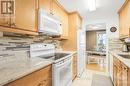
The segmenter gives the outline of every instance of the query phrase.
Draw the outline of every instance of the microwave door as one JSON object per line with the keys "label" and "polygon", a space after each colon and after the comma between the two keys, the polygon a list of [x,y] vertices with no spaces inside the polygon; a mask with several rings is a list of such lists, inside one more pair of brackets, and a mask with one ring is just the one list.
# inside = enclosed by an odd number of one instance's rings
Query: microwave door
{"label": "microwave door", "polygon": [[42,15],[40,19],[38,20],[40,20],[39,23],[40,21],[39,26],[39,32],[41,32],[45,34],[54,35],[61,35],[62,31],[61,30],[61,26],[60,22],[54,19],[53,18],[46,15]]}

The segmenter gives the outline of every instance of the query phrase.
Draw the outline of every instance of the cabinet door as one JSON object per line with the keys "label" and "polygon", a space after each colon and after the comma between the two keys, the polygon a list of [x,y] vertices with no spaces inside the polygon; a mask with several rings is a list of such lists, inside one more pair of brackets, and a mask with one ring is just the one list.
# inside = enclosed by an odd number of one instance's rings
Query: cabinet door
{"label": "cabinet door", "polygon": [[82,29],[82,20],[80,16],[79,15],[78,13],[77,15],[77,25],[78,29]]}
{"label": "cabinet door", "polygon": [[122,70],[118,68],[117,69],[117,86],[122,86],[122,76],[121,78]]}
{"label": "cabinet door", "polygon": [[46,13],[50,13],[52,10],[52,0],[39,0],[39,8],[40,8],[44,9]]}
{"label": "cabinet door", "polygon": [[113,66],[113,80],[114,86],[117,86],[117,68],[114,64]]}
{"label": "cabinet door", "polygon": [[58,17],[60,20],[62,24],[62,37],[65,38],[63,37],[67,38],[68,36],[68,14],[64,9],[63,7],[59,5],[57,1],[54,1],[53,4],[53,12],[54,16]]}
{"label": "cabinet door", "polygon": [[124,65],[122,65],[122,86],[128,86],[128,68]]}
{"label": "cabinet door", "polygon": [[122,78],[122,74],[121,76],[122,73],[122,69],[121,71],[122,67],[121,69],[121,64],[120,60],[115,57],[113,59],[113,76],[114,86],[121,86],[122,82],[121,84]]}
{"label": "cabinet door", "polygon": [[126,1],[120,11],[119,14],[120,28],[120,37],[126,37],[130,36],[130,25],[129,21],[130,17],[130,1],[128,0],[126,0]]}
{"label": "cabinet door", "polygon": [[[61,14],[62,18],[61,16],[62,23],[62,27],[63,35],[62,36],[66,38],[68,37],[68,27],[69,29],[68,24],[68,14],[66,12],[62,10]],[[62,17],[62,15],[63,15],[63,16]]]}
{"label": "cabinet door", "polygon": [[128,0],[127,11],[127,19],[126,24],[127,22],[127,27],[129,30],[129,35],[130,33],[130,0]]}
{"label": "cabinet door", "polygon": [[120,21],[120,37],[122,37],[128,35],[128,30],[126,28],[126,23],[125,25],[126,19],[126,15],[125,11],[127,10],[122,10],[119,15]]}
{"label": "cabinet door", "polygon": [[[9,6],[14,7],[14,2],[12,0],[12,2],[5,0],[2,2],[2,0],[0,0],[0,24],[1,26],[5,26],[10,27],[12,17],[13,19],[14,17],[14,11],[13,11],[10,9],[9,9],[7,5],[10,3],[11,3],[13,4]],[[11,14],[9,13],[7,12],[11,12]],[[6,1],[7,1],[7,2],[6,3]]]}
{"label": "cabinet door", "polygon": [[77,55],[76,53],[73,57],[73,80],[76,78],[77,74]]}
{"label": "cabinet door", "polygon": [[5,26],[10,27],[10,23],[11,23],[10,17],[6,17],[0,14],[0,24],[1,26]]}
{"label": "cabinet door", "polygon": [[15,18],[11,23],[11,24],[15,24],[15,28],[16,28],[29,31],[37,31],[37,23],[36,25],[37,17],[37,0],[15,0]]}
{"label": "cabinet door", "polygon": [[114,86],[122,86],[121,83],[121,70],[119,69],[118,68],[116,65],[114,65],[113,70],[113,78]]}

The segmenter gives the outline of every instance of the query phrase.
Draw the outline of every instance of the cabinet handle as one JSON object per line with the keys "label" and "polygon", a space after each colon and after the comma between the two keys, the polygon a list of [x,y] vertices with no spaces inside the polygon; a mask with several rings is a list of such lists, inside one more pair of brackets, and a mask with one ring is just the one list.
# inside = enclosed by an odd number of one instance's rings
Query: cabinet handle
{"label": "cabinet handle", "polygon": [[44,80],[40,82],[37,86],[41,86],[45,85],[47,80]]}
{"label": "cabinet handle", "polygon": [[10,23],[8,20],[6,24],[11,27],[11,21]]}
{"label": "cabinet handle", "polygon": [[44,84],[40,83],[36,86],[42,86]]}
{"label": "cabinet handle", "polygon": [[124,70],[128,70],[129,69],[124,67]]}
{"label": "cabinet handle", "polygon": [[16,23],[12,23],[11,26],[12,27],[16,27]]}
{"label": "cabinet handle", "polygon": [[50,12],[51,15],[54,15],[53,12]]}

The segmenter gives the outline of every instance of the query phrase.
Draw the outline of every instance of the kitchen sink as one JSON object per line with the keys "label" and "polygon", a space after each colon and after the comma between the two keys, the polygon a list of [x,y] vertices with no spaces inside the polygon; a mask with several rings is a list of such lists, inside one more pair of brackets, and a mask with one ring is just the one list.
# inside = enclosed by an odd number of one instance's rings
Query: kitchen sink
{"label": "kitchen sink", "polygon": [[127,55],[117,54],[123,58],[130,59],[130,55]]}

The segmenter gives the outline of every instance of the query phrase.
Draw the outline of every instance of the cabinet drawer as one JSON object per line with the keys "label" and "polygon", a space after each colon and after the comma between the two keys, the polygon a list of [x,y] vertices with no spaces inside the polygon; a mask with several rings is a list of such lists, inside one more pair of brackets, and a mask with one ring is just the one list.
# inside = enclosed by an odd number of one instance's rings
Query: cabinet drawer
{"label": "cabinet drawer", "polygon": [[48,66],[42,69],[32,73],[26,76],[21,78],[6,85],[4,86],[51,86],[51,83],[52,79],[51,81],[52,75],[51,71],[52,73],[52,66],[50,66],[52,65]]}

